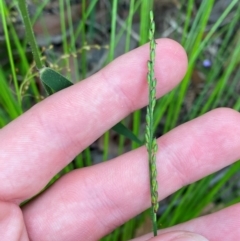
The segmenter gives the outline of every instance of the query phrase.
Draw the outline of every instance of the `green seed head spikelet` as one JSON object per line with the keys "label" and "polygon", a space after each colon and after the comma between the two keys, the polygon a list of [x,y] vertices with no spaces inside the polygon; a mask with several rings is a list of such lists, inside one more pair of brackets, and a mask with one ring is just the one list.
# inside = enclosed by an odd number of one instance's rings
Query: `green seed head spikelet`
{"label": "green seed head spikelet", "polygon": [[[146,141],[146,145],[148,153],[149,163],[150,177],[151,199],[153,215],[155,215],[155,220],[153,217],[154,222],[156,222],[156,214],[158,210],[158,191],[157,174],[156,157],[156,153],[158,148],[156,139],[153,136],[153,120],[154,108],[156,104],[156,80],[154,74],[155,55],[156,43],[154,38],[155,24],[153,18],[153,14],[151,10],[150,15],[150,28],[149,32],[150,48],[150,59],[148,62],[148,71],[147,78],[149,90],[149,106],[147,107],[146,122],[146,135],[145,133]],[[154,230],[154,235],[156,235],[156,227]]]}

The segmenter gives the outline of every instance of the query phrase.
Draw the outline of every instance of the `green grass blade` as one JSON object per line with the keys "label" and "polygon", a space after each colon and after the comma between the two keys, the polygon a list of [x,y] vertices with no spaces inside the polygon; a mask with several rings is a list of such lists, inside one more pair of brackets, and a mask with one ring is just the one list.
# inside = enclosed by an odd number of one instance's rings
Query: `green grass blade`
{"label": "green grass blade", "polygon": [[3,1],[0,1],[0,12],[2,17],[2,21],[3,25],[4,33],[6,41],[8,55],[10,63],[12,75],[14,83],[14,85],[16,93],[19,106],[21,106],[21,92],[20,94],[17,78],[16,73],[15,69],[16,70],[13,58],[13,56],[11,44],[9,37],[9,34],[6,21],[7,17],[6,18],[7,13],[6,12],[6,8]]}
{"label": "green grass blade", "polygon": [[42,68],[40,71],[40,77],[43,83],[50,88],[55,92],[59,91],[65,88],[69,87],[73,85],[73,83],[71,82],[65,77],[59,73],[52,69],[45,67],[47,68]]}
{"label": "green grass blade", "polygon": [[121,123],[116,124],[114,127],[111,128],[119,134],[122,135],[131,140],[134,142],[139,143],[137,144],[142,145],[143,143],[143,141],[142,141],[132,132],[124,125]]}

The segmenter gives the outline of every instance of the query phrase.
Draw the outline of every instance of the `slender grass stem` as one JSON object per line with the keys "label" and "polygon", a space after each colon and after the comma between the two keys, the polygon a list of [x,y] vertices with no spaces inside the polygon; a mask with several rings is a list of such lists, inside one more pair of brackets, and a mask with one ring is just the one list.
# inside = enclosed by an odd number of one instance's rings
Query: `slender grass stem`
{"label": "slender grass stem", "polygon": [[[116,22],[118,2],[117,0],[114,0],[112,4],[112,11],[111,28],[110,45],[108,58],[108,62],[111,62],[114,58],[115,51],[116,33]],[[108,158],[109,154],[109,141],[110,136],[109,131],[104,134],[104,146],[103,159],[105,162]]]}
{"label": "slender grass stem", "polygon": [[149,166],[150,178],[150,183],[152,211],[152,216],[153,230],[154,236],[157,236],[157,222],[158,200],[158,188],[157,177],[156,156],[157,148],[158,148],[156,140],[153,136],[154,124],[153,116],[156,103],[156,80],[154,75],[155,53],[156,45],[154,37],[155,28],[155,24],[153,18],[153,13],[151,10],[150,15],[150,28],[149,32],[150,48],[150,59],[148,62],[148,73],[147,77],[149,89],[149,104],[147,108],[146,123],[146,132],[145,136],[146,140],[146,145],[148,153]]}
{"label": "slender grass stem", "polygon": [[[69,53],[69,49],[67,37],[66,31],[67,33],[66,18],[65,11],[67,11],[68,7],[66,1],[62,0],[59,0],[60,19],[61,29],[62,36],[63,42],[63,48],[64,54],[68,54]],[[66,69],[70,69],[70,67],[69,58],[65,58],[64,61],[64,65]],[[67,75],[68,79],[70,77],[70,73],[68,73]]]}
{"label": "slender grass stem", "polygon": [[25,0],[19,0],[19,6],[22,16],[26,31],[26,35],[28,40],[31,47],[31,48],[36,66],[39,70],[43,68],[44,66],[41,61],[37,45],[35,37],[31,26],[31,22],[29,16],[27,7],[26,2]]}
{"label": "slender grass stem", "polygon": [[0,13],[2,16],[2,20],[4,32],[6,40],[6,43],[8,55],[10,63],[12,75],[13,80],[16,93],[19,106],[20,108],[21,106],[21,93],[20,93],[18,84],[17,77],[15,69],[16,69],[15,66],[13,56],[12,49],[10,41],[9,34],[7,27],[6,17],[6,10],[3,2],[0,2]]}
{"label": "slender grass stem", "polygon": [[[81,54],[81,61],[82,71],[81,75],[82,79],[85,79],[87,74],[87,57],[86,50],[83,50]],[[86,27],[85,23],[82,28],[81,36],[81,40],[84,47],[86,44],[86,29],[85,25]],[[82,3],[82,14],[84,17],[84,15],[86,11],[86,0],[83,0]],[[82,18],[84,19],[82,21],[86,22],[86,18]]]}
{"label": "slender grass stem", "polygon": [[130,5],[129,16],[127,20],[127,32],[126,37],[125,48],[125,52],[128,52],[130,49],[131,32],[132,26],[132,21],[134,12],[134,8],[135,0],[131,0],[133,1],[130,1]]}
{"label": "slender grass stem", "polygon": [[108,60],[109,62],[113,60],[114,58],[115,49],[116,35],[116,30],[117,14],[117,5],[118,1],[116,0],[114,0],[112,4],[112,12],[111,29],[110,44]]}

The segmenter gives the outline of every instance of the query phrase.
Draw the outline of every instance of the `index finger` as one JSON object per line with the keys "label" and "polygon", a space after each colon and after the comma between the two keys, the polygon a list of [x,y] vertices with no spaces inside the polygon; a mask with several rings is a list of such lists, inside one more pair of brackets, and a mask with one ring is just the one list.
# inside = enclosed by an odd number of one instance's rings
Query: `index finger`
{"label": "index finger", "polygon": [[[0,135],[0,168],[2,171],[0,177],[0,198],[6,200],[20,202],[32,196],[38,192],[48,183],[51,178],[65,166],[80,152],[110,128],[126,116],[133,111],[142,107],[147,104],[147,83],[146,79],[149,48],[147,44],[119,58],[102,70],[91,77],[46,99],[39,104],[35,106],[22,116],[1,130]],[[187,62],[186,54],[180,45],[171,40],[162,39],[157,41],[156,56],[156,78],[158,79],[157,96],[161,96],[172,89],[182,78],[185,73]]]}

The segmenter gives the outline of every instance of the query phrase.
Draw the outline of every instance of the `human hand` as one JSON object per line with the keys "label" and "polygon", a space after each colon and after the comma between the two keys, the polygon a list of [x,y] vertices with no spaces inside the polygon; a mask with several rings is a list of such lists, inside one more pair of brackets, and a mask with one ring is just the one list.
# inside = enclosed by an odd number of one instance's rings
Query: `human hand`
{"label": "human hand", "polygon": [[[149,207],[150,201],[147,152],[145,146],[103,163],[90,167],[79,169],[65,175],[46,191],[20,209],[19,204],[37,194],[49,181],[56,174],[78,154],[114,125],[133,111],[147,105],[147,98],[146,63],[149,53],[148,44],[119,58],[99,72],[86,80],[53,95],[33,107],[20,117],[9,124],[0,131],[0,231],[1,241],[20,241],[33,240],[54,241],[97,240]],[[234,162],[240,157],[240,114],[230,109],[217,109],[180,126],[158,139],[159,150],[157,155],[159,194],[161,200],[183,186],[193,182]],[[151,240],[171,241],[169,240],[207,240],[192,233],[198,233],[212,241],[233,241],[240,239],[239,220],[240,205],[235,205],[216,213],[195,219],[168,229],[159,231],[159,236],[151,239],[152,234],[136,239],[136,241]],[[187,59],[184,51],[178,44],[171,40],[163,39],[157,40],[156,59],[157,97],[162,96],[178,84],[184,75],[187,67]],[[180,234],[186,235],[180,239]]]}

